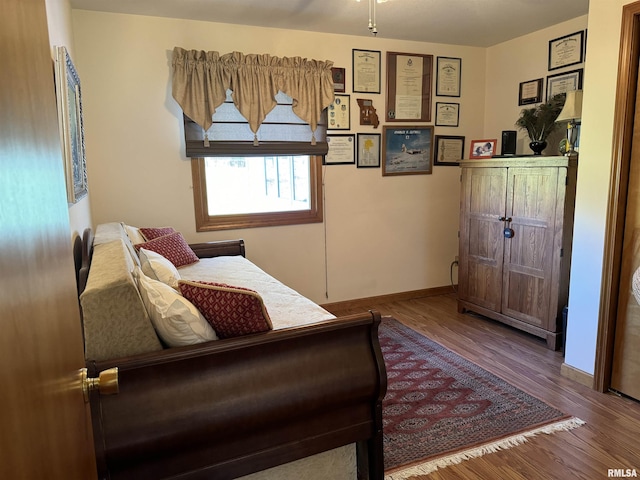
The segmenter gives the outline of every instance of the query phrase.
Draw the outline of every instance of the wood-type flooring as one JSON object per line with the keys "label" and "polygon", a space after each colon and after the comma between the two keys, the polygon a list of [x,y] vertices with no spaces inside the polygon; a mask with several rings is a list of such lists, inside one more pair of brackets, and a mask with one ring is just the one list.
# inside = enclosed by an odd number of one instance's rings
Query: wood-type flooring
{"label": "wood-type flooring", "polygon": [[365,307],[337,307],[330,310],[338,316],[372,308],[391,316],[521,389],[541,399],[559,410],[584,420],[587,424],[570,431],[537,436],[520,446],[490,454],[439,470],[427,476],[414,477],[415,480],[483,479],[490,480],[528,480],[634,478],[640,475],[640,402],[610,393],[600,393],[564,376],[560,372],[564,360],[562,352],[548,350],[543,340],[486,318],[467,313],[458,314],[455,293],[415,299],[372,304]]}

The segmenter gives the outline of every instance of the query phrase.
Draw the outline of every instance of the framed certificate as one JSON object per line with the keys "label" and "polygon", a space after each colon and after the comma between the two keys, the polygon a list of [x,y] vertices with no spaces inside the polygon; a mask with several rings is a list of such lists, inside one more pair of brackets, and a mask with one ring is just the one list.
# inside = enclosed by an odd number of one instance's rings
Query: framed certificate
{"label": "framed certificate", "polygon": [[549,71],[565,67],[582,63],[584,59],[584,31],[580,31],[575,33],[554,39],[549,42],[549,48],[548,69]]}
{"label": "framed certificate", "polygon": [[435,135],[434,154],[434,165],[458,166],[460,161],[464,158],[465,136],[453,136]]}
{"label": "framed certificate", "polygon": [[335,94],[333,103],[328,108],[328,130],[350,130],[350,95],[339,94]]}
{"label": "framed certificate", "polygon": [[427,122],[431,121],[431,94],[433,59],[433,55],[399,53],[395,52],[387,52],[387,99],[385,116],[387,122]]}
{"label": "framed certificate", "polygon": [[353,80],[352,91],[355,93],[381,93],[381,51],[352,49],[352,62]]}
{"label": "framed certificate", "polygon": [[436,102],[435,125],[440,126],[459,127],[459,111],[460,103],[450,103]]}
{"label": "framed certificate", "polygon": [[518,104],[519,106],[533,104],[542,102],[542,98],[543,78],[538,79],[520,83],[519,88],[519,97]]}
{"label": "framed certificate", "polygon": [[357,133],[357,168],[380,168],[381,138],[381,134],[377,133]]}
{"label": "framed certificate", "polygon": [[577,69],[577,70],[549,76],[547,78],[547,100],[558,94],[567,92],[568,91],[577,90],[582,88],[583,69]]}
{"label": "framed certificate", "polygon": [[436,68],[436,96],[460,97],[461,81],[461,58],[441,57],[437,57]]}
{"label": "framed certificate", "polygon": [[328,145],[328,151],[323,160],[323,165],[355,164],[355,134],[328,134],[326,137]]}

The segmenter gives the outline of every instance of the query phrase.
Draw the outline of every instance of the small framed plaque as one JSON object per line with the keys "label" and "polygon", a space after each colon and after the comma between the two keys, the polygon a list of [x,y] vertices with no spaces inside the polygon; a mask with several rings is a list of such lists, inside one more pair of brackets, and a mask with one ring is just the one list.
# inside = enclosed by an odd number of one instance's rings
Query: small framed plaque
{"label": "small framed plaque", "polygon": [[459,111],[460,103],[448,103],[436,102],[436,107],[435,126],[440,126],[459,127]]}
{"label": "small framed plaque", "polygon": [[543,102],[542,101],[543,78],[539,78],[539,79],[523,82],[519,84],[519,96],[518,105],[520,106]]}
{"label": "small framed plaque", "polygon": [[345,68],[332,67],[331,72],[332,70],[332,75],[334,86],[334,92],[345,92],[345,79],[346,81],[345,72]]}

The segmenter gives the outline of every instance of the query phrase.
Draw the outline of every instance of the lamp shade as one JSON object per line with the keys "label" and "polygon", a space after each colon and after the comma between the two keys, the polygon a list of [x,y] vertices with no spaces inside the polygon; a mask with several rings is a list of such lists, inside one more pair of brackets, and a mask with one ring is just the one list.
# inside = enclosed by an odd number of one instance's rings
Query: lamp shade
{"label": "lamp shade", "polygon": [[562,110],[556,120],[556,122],[568,121],[577,119],[581,118],[582,106],[583,90],[575,90],[566,92],[566,99]]}

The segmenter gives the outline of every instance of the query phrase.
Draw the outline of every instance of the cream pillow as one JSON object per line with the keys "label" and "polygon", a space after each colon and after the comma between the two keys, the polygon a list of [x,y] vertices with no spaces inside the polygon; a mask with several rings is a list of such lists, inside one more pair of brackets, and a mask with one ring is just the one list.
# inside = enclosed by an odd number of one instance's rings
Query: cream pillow
{"label": "cream pillow", "polygon": [[178,282],[181,278],[179,273],[175,266],[170,261],[160,254],[156,252],[140,248],[139,251],[139,256],[142,270],[145,275],[151,278],[159,281],[177,290],[178,288]]}
{"label": "cream pillow", "polygon": [[130,240],[133,245],[146,242],[146,240],[140,231],[141,230],[137,227],[132,226],[124,224],[123,225],[126,233]]}
{"label": "cream pillow", "polygon": [[167,346],[174,347],[195,344],[218,339],[214,330],[193,304],[166,284],[148,277],[137,267],[134,272],[142,299],[151,320],[159,336]]}

